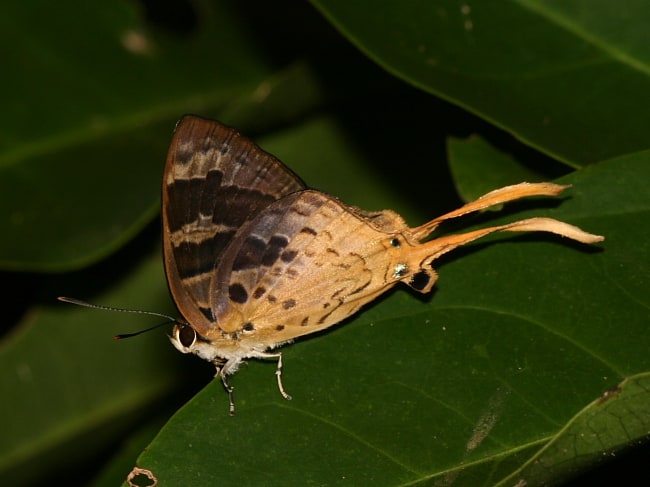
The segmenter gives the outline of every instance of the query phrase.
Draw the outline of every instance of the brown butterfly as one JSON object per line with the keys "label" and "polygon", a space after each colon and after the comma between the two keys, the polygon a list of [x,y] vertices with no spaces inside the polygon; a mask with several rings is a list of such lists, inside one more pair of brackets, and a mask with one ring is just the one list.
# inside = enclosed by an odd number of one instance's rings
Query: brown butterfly
{"label": "brown butterfly", "polygon": [[416,228],[409,228],[401,217],[393,211],[366,212],[319,191],[310,189],[281,162],[235,131],[217,122],[187,115],[178,122],[164,169],[162,208],[165,269],[171,294],[183,318],[175,324],[171,342],[182,353],[193,353],[215,364],[218,376],[229,394],[230,412],[234,414],[233,390],[227,379],[246,358],[277,359],[277,383],[282,396],[290,400],[281,383],[282,353],[270,351],[296,338],[328,328],[355,313],[366,304],[401,281],[420,293],[429,293],[437,279],[432,262],[450,250],[491,233],[505,231],[542,231],[555,233],[585,243],[595,243],[604,238],[551,218],[533,218],[423,242],[443,221],[526,196],[557,195],[568,187],[550,183],[523,183],[499,189]]}

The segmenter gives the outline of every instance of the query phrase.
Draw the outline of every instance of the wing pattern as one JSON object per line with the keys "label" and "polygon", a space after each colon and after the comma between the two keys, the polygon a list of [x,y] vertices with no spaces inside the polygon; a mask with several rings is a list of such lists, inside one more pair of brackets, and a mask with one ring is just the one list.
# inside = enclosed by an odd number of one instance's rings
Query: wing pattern
{"label": "wing pattern", "polygon": [[221,261],[222,255],[238,231],[272,203],[290,194],[305,188],[304,182],[275,158],[235,131],[219,123],[193,116],[185,116],[177,124],[168,155],[163,178],[163,234],[165,265],[169,286],[181,314],[202,334],[207,333],[215,324],[210,287],[213,276]]}

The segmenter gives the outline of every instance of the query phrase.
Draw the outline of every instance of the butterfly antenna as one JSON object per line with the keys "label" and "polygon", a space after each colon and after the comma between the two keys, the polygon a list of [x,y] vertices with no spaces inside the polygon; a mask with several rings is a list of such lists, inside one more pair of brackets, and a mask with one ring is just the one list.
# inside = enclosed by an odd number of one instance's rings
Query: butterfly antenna
{"label": "butterfly antenna", "polygon": [[166,322],[159,323],[150,327],[136,332],[123,334],[119,334],[114,336],[114,339],[118,340],[121,339],[130,338],[163,326],[169,324],[169,321],[164,321]]}
{"label": "butterfly antenna", "polygon": [[166,321],[133,333],[119,334],[114,336],[115,339],[121,339],[133,337],[171,323],[177,322],[177,319],[165,314],[146,310],[128,309],[94,304],[73,298],[67,297],[57,297],[59,301],[93,309],[117,312],[140,314],[165,318]]}

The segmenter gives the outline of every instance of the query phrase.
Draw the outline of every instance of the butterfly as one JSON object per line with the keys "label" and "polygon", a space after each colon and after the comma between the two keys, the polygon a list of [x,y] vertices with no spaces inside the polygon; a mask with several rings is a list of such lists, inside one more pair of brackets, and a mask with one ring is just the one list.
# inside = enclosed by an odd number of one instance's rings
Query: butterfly
{"label": "butterfly", "polygon": [[568,187],[551,183],[523,183],[497,189],[468,204],[412,229],[392,210],[368,212],[346,204],[335,197],[308,187],[285,165],[234,130],[218,122],[189,115],[177,122],[163,174],[162,213],[164,264],[170,292],[181,315],[169,339],[180,352],[195,354],[217,366],[215,377],[220,379],[229,395],[230,414],[234,414],[233,388],[227,379],[245,359],[276,359],[277,387],[284,398],[290,399],[282,384],[282,354],[274,349],[299,337],[326,329],[351,315],[399,282],[420,293],[430,292],[438,277],[431,263],[454,248],[494,232],[542,231],[555,233],[584,243],[595,243],[604,238],[551,218],[532,218],[422,242],[444,221],[499,204],[529,196],[556,196]]}

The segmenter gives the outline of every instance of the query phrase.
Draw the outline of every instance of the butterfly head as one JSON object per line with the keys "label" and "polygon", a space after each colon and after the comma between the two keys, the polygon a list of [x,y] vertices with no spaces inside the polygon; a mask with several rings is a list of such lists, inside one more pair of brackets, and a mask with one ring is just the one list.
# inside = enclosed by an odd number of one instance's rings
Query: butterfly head
{"label": "butterfly head", "polygon": [[192,326],[183,321],[176,321],[172,334],[169,338],[174,347],[182,353],[191,353],[197,355],[207,361],[214,362],[219,355],[216,346],[210,341],[200,336]]}

